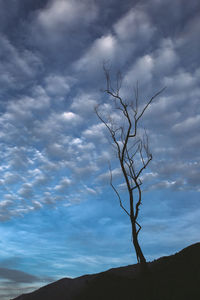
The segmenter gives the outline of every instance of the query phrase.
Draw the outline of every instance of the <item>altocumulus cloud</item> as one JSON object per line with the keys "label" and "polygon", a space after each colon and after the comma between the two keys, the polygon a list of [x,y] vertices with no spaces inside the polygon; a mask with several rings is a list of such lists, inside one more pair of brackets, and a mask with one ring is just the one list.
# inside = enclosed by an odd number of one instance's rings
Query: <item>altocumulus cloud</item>
{"label": "altocumulus cloud", "polygon": [[[37,279],[41,278],[80,275],[84,272],[95,272],[104,268],[132,262],[131,254],[132,250],[127,243],[130,239],[127,221],[118,208],[115,197],[109,187],[108,160],[113,167],[113,179],[126,201],[125,190],[121,178],[121,174],[115,159],[116,155],[105,128],[99,121],[94,112],[96,106],[101,103],[101,113],[105,116],[110,115],[117,122],[121,120],[119,114],[112,114],[110,100],[100,91],[106,87],[101,65],[105,62],[113,71],[113,79],[118,68],[122,71],[123,79],[121,95],[129,101],[134,97],[134,85],[139,82],[140,110],[148,98],[163,87],[168,87],[165,91],[150,107],[140,125],[147,130],[154,159],[147,172],[143,174],[144,188],[144,202],[142,219],[144,228],[141,239],[145,252],[149,258],[168,253],[196,241],[198,234],[191,225],[192,222],[198,228],[199,211],[197,207],[200,189],[200,156],[198,151],[200,144],[199,132],[200,122],[200,79],[199,40],[198,36],[200,3],[196,0],[138,1],[95,1],[91,0],[77,1],[58,0],[5,2],[0,0],[0,58],[0,155],[1,159],[0,174],[0,219],[2,227],[2,250],[0,258],[7,259],[13,255],[21,257],[17,265],[2,266],[0,273],[8,282],[1,287],[1,292],[9,289],[9,282],[22,283],[22,291],[30,290],[29,283],[38,286]],[[187,241],[182,234],[176,239],[179,231],[183,232],[187,228]],[[77,267],[76,262],[81,263],[81,269]],[[45,253],[44,249],[49,249],[49,254]],[[152,238],[155,232],[157,240]],[[36,278],[28,274],[37,274]]]}
{"label": "altocumulus cloud", "polygon": [[2,300],[15,297],[20,294],[20,293],[25,292],[27,293],[31,291],[43,282],[48,282],[53,280],[49,278],[42,279],[28,273],[13,269],[11,269],[0,267],[0,288],[1,298]]}
{"label": "altocumulus cloud", "polygon": [[9,269],[0,267],[0,277],[6,279],[10,280],[14,282],[21,283],[32,283],[40,280],[38,279],[40,278],[35,277],[37,276],[31,275],[30,274],[17,270]]}

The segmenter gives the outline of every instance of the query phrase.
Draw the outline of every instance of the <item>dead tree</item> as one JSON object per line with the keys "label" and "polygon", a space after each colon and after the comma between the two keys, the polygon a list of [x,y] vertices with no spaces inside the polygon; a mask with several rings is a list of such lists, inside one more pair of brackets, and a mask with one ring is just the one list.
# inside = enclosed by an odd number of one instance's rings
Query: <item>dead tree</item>
{"label": "dead tree", "polygon": [[117,111],[121,121],[116,123],[113,119],[111,113],[107,118],[100,112],[100,108],[98,105],[95,110],[98,117],[108,130],[112,139],[112,142],[115,147],[117,153],[117,157],[120,165],[129,200],[128,209],[126,206],[118,190],[113,183],[112,172],[110,167],[110,183],[119,200],[119,203],[121,207],[130,219],[132,231],[132,241],[136,254],[138,263],[146,267],[146,260],[139,243],[138,239],[138,235],[141,229],[141,226],[138,221],[139,212],[142,201],[142,191],[141,187],[142,183],[141,176],[143,171],[145,170],[152,159],[152,155],[149,148],[148,136],[145,130],[142,138],[139,133],[138,124],[145,112],[156,97],[163,92],[164,88],[159,91],[151,97],[143,107],[142,109],[139,109],[138,96],[138,84],[135,89],[135,99],[132,101],[125,101],[120,95],[120,90],[122,81],[119,73],[116,80],[117,84],[114,90],[111,84],[109,69],[104,68],[107,86],[105,91],[108,95],[113,106],[114,111]]}

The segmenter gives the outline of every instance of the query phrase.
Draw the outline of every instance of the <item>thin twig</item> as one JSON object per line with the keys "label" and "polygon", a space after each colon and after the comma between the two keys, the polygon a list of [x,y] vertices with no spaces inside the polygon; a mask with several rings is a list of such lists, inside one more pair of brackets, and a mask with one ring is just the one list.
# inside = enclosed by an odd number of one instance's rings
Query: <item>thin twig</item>
{"label": "thin twig", "polygon": [[119,193],[115,187],[112,182],[112,172],[110,164],[109,163],[110,178],[110,184],[113,189],[115,192],[119,200],[120,205],[122,209],[126,212],[126,213],[130,218],[130,214],[129,213],[125,208],[122,203],[121,197],[120,197]]}

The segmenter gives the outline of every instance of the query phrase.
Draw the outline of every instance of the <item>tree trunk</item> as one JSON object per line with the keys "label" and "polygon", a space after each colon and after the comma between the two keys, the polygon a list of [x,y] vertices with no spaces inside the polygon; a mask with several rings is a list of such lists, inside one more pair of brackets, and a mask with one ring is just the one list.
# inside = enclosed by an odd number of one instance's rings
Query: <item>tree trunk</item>
{"label": "tree trunk", "polygon": [[133,244],[135,249],[138,262],[139,263],[144,266],[146,267],[147,263],[146,264],[146,260],[144,256],[138,241],[138,236],[136,228],[136,226],[135,222],[131,220],[132,226],[132,232]]}
{"label": "tree trunk", "polygon": [[138,236],[135,222],[131,220],[132,226],[132,231],[133,243],[137,257],[138,262],[140,267],[140,274],[143,284],[144,292],[143,290],[144,295],[144,299],[154,300],[156,299],[155,294],[156,289],[155,288],[155,284],[154,279],[151,275],[151,273],[148,265],[142,251],[138,241]]}

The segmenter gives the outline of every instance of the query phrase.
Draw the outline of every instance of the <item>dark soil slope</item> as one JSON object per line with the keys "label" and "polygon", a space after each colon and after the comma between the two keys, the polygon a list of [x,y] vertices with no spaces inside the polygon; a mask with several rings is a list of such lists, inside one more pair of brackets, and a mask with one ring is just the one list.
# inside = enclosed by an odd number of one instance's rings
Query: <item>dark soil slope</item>
{"label": "dark soil slope", "polygon": [[200,300],[200,243],[196,243],[171,256],[163,257],[148,264],[148,272],[141,272],[138,264],[125,267],[116,268],[100,273],[91,275],[87,275],[73,279],[64,278],[37,290],[32,293],[19,296],[14,300],[180,300]]}

